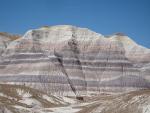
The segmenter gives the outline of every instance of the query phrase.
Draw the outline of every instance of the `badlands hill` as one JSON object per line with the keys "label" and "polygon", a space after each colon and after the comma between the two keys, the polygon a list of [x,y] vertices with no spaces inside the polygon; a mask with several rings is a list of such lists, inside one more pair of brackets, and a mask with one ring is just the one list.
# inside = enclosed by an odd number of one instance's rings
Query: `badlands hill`
{"label": "badlands hill", "polygon": [[[76,97],[80,100],[86,100],[86,97],[92,97],[94,94],[99,101],[99,95],[107,93],[120,95],[119,99],[129,98],[128,97],[131,93],[132,97],[142,95],[143,101],[147,103],[143,103],[145,104],[133,100],[136,105],[134,109],[136,112],[134,113],[141,113],[143,109],[150,109],[146,108],[138,108],[138,105],[144,105],[148,103],[149,96],[143,97],[145,91],[147,96],[149,93],[148,89],[150,89],[150,49],[148,49],[139,45],[127,36],[120,33],[108,36],[104,36],[90,30],[86,28],[81,28],[73,26],[67,25],[57,25],[59,26],[43,27],[38,29],[30,30],[22,37],[17,37],[13,38],[9,35],[4,34],[0,34],[0,53],[1,51],[0,60],[0,82],[4,87],[8,85],[13,88],[16,96],[20,94],[16,88],[21,87],[21,92],[28,88],[37,92],[37,95],[45,94],[48,98],[52,98],[52,97],[56,100],[58,100],[55,96],[63,97],[68,96],[73,98]],[[38,103],[38,107],[42,106],[46,102],[41,96],[37,98],[31,96],[29,97],[35,100],[33,103],[37,103],[35,101],[43,101]],[[8,110],[10,111],[21,108],[12,107],[13,105],[6,106],[7,104],[2,101],[3,111]],[[90,111],[93,113],[97,113],[103,108],[96,100],[96,104],[90,104],[95,108],[96,106],[97,111]],[[111,109],[115,110],[116,108],[109,104],[111,107],[110,109],[106,109],[101,113],[110,113]],[[16,100],[15,101],[17,106],[22,106],[22,110],[25,105],[17,102],[21,102]],[[118,112],[113,113],[121,113],[125,107],[121,106]],[[114,96],[112,96],[110,102],[114,103],[114,99],[118,99]],[[76,111],[79,111],[84,113],[89,112],[84,109]],[[4,98],[3,96],[8,94],[2,90],[2,98]],[[118,100],[115,106],[119,106],[120,100]],[[124,103],[132,102],[132,98]],[[21,96],[21,97],[17,96],[20,100],[25,97]],[[61,100],[60,100],[58,105],[62,105]],[[66,105],[67,101],[64,101],[63,105]],[[70,112],[68,113],[73,113],[69,106]],[[123,97],[126,93],[127,97]],[[54,106],[57,102],[53,102]],[[127,109],[131,112],[130,108]],[[139,92],[139,90],[143,90]],[[9,110],[10,106],[11,110]],[[132,92],[129,91],[136,91]]]}
{"label": "badlands hill", "polygon": [[0,32],[0,57],[5,50],[9,44],[11,42],[21,37],[18,35],[14,35],[3,32]]}

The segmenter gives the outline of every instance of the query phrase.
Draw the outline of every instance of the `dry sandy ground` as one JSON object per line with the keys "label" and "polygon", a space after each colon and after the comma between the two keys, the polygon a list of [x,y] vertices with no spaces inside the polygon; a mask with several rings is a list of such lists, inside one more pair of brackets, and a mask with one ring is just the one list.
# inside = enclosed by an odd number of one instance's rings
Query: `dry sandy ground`
{"label": "dry sandy ground", "polygon": [[0,113],[150,113],[150,90],[145,90],[135,91],[124,94],[102,94],[95,96],[88,97],[84,97],[84,101],[80,101],[74,98],[68,97],[57,97],[43,93],[34,89],[29,88],[24,86],[12,85],[8,85],[0,84]]}

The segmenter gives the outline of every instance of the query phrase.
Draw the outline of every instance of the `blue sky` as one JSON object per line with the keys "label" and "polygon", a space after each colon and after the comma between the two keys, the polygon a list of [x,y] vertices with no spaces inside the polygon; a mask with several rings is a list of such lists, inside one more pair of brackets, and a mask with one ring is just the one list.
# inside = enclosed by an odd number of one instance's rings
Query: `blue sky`
{"label": "blue sky", "polygon": [[0,0],[0,32],[8,32],[16,34],[24,34],[27,30],[41,27],[42,26],[47,25],[51,26],[52,25],[69,24],[81,27],[86,27],[104,35],[109,35],[118,32],[124,33],[130,37],[138,43],[149,48],[150,48],[150,0]]}

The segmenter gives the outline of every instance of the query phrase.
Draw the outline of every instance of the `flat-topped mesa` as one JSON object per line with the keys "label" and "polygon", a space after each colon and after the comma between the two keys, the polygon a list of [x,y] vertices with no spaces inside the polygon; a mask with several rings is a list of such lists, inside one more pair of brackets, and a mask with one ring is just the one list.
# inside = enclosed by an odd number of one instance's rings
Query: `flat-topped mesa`
{"label": "flat-topped mesa", "polygon": [[26,33],[23,38],[26,39],[34,39],[46,42],[56,43],[60,41],[64,41],[69,39],[74,38],[77,40],[82,41],[87,41],[98,38],[98,37],[103,36],[99,34],[89,30],[86,28],[79,28],[74,26],[62,25],[58,25],[60,26],[45,27],[47,28],[43,27],[39,29],[31,30]]}
{"label": "flat-topped mesa", "polygon": [[[148,63],[150,60],[148,55],[150,54],[149,49],[145,49],[137,44],[126,36],[118,35],[113,35],[108,38],[100,34],[94,32],[86,28],[81,28],[73,26],[65,25],[58,25],[60,26],[44,27],[37,29],[28,31],[22,38],[17,40],[10,43],[3,55],[3,60],[0,64],[1,64],[0,71],[0,78],[1,82],[10,83],[15,83],[28,85],[28,86],[39,89],[51,94],[62,95],[74,95],[78,96],[90,94],[92,93],[97,94],[107,91],[110,92],[122,92],[144,88],[149,88],[150,86],[149,80],[147,76],[147,71],[145,76],[141,75],[141,70],[142,66],[147,64],[140,64],[144,61]],[[135,58],[135,54],[139,53],[139,49],[146,52],[142,52],[141,56]],[[140,61],[141,58],[145,58]]]}

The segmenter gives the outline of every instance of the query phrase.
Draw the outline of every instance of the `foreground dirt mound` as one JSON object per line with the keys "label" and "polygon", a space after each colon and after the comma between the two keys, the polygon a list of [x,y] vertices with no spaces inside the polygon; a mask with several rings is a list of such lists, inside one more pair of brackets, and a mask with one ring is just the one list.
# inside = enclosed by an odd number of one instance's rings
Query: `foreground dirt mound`
{"label": "foreground dirt mound", "polygon": [[136,91],[124,94],[107,94],[105,93],[94,96],[85,96],[83,100],[79,100],[74,97],[55,97],[50,95],[46,95],[46,94],[34,89],[29,88],[24,86],[16,85],[7,85],[1,84],[0,87],[0,113],[150,113],[150,90],[144,90]]}

